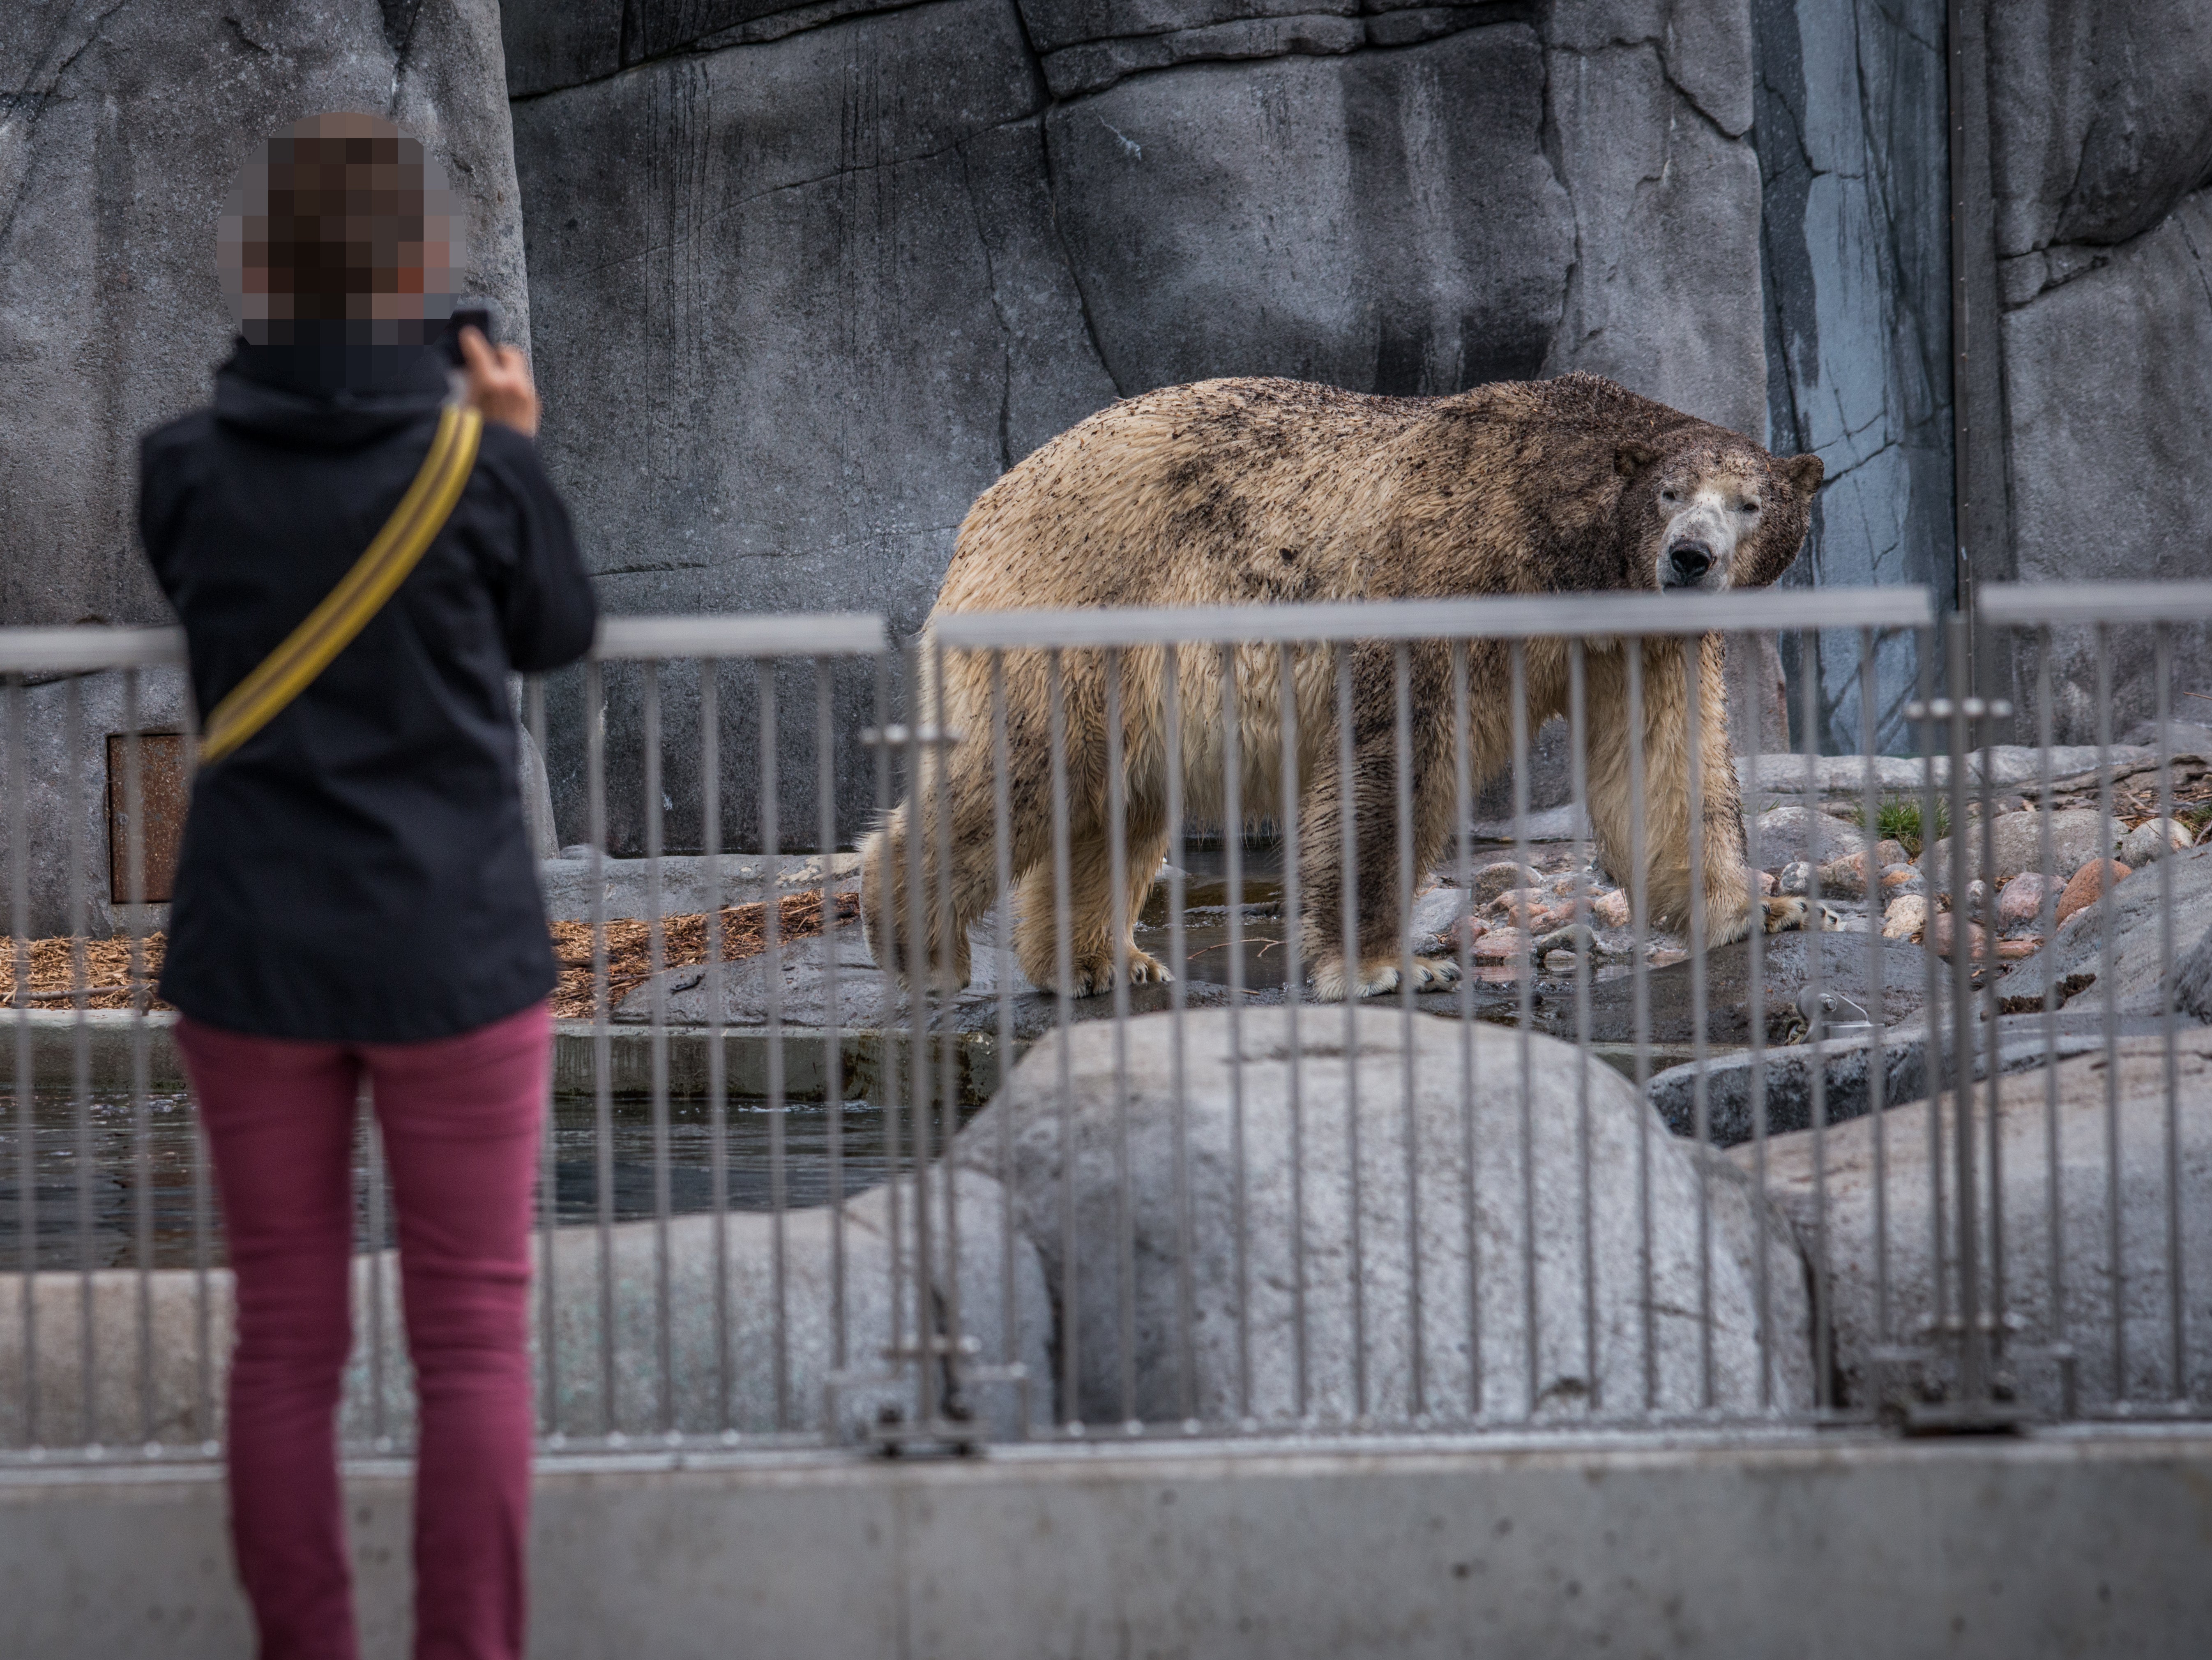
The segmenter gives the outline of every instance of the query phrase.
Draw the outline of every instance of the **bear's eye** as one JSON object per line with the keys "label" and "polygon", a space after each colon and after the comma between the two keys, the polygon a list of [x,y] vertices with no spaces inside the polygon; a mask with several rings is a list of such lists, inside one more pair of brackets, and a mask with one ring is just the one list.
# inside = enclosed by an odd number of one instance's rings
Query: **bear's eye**
{"label": "bear's eye", "polygon": [[1670,489],[1662,489],[1661,496],[1662,501],[1669,504],[1675,503],[1679,499],[1676,492]]}
{"label": "bear's eye", "polygon": [[1755,501],[1742,502],[1740,510],[1747,514],[1756,514],[1759,510],[1759,503]]}

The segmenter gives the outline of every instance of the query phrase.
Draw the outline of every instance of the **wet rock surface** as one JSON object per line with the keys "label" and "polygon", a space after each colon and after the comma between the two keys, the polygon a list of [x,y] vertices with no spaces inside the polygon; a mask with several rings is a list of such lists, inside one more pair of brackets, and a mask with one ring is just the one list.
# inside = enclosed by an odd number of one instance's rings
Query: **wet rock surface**
{"label": "wet rock surface", "polygon": [[[1769,1043],[1786,1043],[1804,1024],[1795,999],[1817,974],[1820,988],[1864,1008],[1870,1000],[1867,939],[1851,934],[1792,933],[1765,937],[1761,943],[1764,1028]],[[1733,1047],[1748,1043],[1752,1027],[1751,946],[1747,940],[1711,950],[1703,963],[1706,1042]],[[1647,971],[1648,1035],[1655,1043],[1688,1043],[1696,1035],[1697,964],[1686,961]],[[1882,1006],[1887,1023],[1899,1025],[1920,1010],[1925,997],[1926,958],[1917,946],[1885,940],[1881,947]],[[1623,976],[1601,981],[1590,988],[1590,1037],[1595,1042],[1629,1042],[1636,1037],[1634,978]],[[1547,989],[1540,995],[1537,1016],[1540,1029],[1563,1038],[1576,1037],[1578,1019],[1572,991]]]}
{"label": "wet rock surface", "polygon": [[[1594,1408],[1642,1407],[1647,1336],[1662,1408],[1698,1397],[1698,1173],[1690,1148],[1651,1136],[1654,1318],[1638,1305],[1637,1151],[1646,1110],[1620,1076],[1539,1037],[1531,1043],[1535,1210],[1526,1212],[1521,1166],[1520,1042],[1510,1034],[1413,1021],[1409,1101],[1407,1027],[1395,1011],[1363,1009],[1348,1036],[1340,1010],[1303,1016],[1294,1041],[1284,1010],[1248,1012],[1233,1043],[1224,1013],[1194,1014],[1184,1028],[1185,1091],[1178,1108],[1164,1020],[1134,1025],[1119,1079],[1111,1031],[1090,1026],[1071,1038],[1072,1097],[1064,1119],[1054,1052],[1035,1053],[955,1143],[963,1164],[994,1173],[1008,1147],[1017,1225],[1039,1252],[1058,1309],[1062,1411],[1094,1425],[1123,1421],[1402,1422],[1420,1411],[1572,1420]],[[1802,1285],[1790,1243],[1766,1231],[1741,1183],[1714,1183],[1711,1317],[1718,1399],[1742,1409],[1757,1402],[1761,1365],[1754,1280],[1762,1250],[1776,1271],[1767,1364],[1777,1400],[1810,1399]],[[1585,1351],[1580,1171],[1591,1177],[1596,1351]],[[1474,1055],[1474,1213],[1467,1214],[1461,1046],[1471,1036]],[[1409,1167],[1419,1181],[1419,1346],[1414,1342]],[[1469,1231],[1476,1239],[1479,1326],[1468,1327]],[[1531,1311],[1522,1286],[1523,1243],[1534,1250],[1538,1296]],[[1586,1167],[1575,1127],[1585,1086],[1591,1128]],[[1188,1270],[1191,1320],[1181,1321],[1178,1262]],[[1133,1352],[1122,1344],[1124,1298],[1133,1310]]]}

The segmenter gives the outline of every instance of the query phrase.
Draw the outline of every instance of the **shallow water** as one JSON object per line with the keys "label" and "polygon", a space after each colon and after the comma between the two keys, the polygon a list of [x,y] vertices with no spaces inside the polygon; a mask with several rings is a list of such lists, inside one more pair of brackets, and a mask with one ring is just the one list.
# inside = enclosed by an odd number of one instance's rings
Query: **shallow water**
{"label": "shallow water", "polygon": [[[23,1134],[11,1104],[0,1130],[0,1272],[136,1267],[143,1258],[149,1268],[191,1268],[198,1260],[202,1231],[210,1267],[225,1262],[218,1207],[210,1178],[204,1225],[195,1195],[203,1146],[185,1094],[156,1093],[147,1099],[142,1181],[131,1106],[127,1095],[94,1094],[82,1123],[68,1091],[34,1093],[29,1205],[24,1203]],[[829,1202],[834,1189],[849,1196],[881,1183],[890,1168],[889,1116],[878,1105],[848,1101],[835,1119],[823,1103],[796,1103],[783,1109],[783,1203],[793,1209]],[[556,1217],[560,1225],[586,1225],[599,1219],[597,1117],[590,1099],[556,1098],[551,1141]],[[621,1099],[611,1105],[612,1219],[642,1220],[656,1214],[655,1128],[649,1102]],[[729,1208],[766,1211],[775,1203],[772,1143],[776,1116],[761,1100],[732,1099],[724,1136]],[[667,1122],[670,1214],[701,1213],[713,1208],[713,1125],[706,1101],[671,1101]],[[370,1238],[366,1146],[357,1136],[354,1159],[356,1247]],[[912,1115],[900,1114],[898,1170],[912,1168]],[[380,1243],[392,1243],[388,1199]]]}

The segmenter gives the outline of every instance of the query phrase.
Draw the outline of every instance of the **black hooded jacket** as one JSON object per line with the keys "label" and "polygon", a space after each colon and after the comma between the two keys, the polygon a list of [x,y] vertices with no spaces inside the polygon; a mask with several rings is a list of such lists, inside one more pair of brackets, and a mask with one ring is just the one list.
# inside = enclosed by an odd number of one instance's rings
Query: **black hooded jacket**
{"label": "black hooded jacket", "polygon": [[[566,515],[528,438],[487,422],[472,475],[445,527],[395,594],[323,673],[255,736],[196,778],[175,883],[161,994],[194,1019],[241,1032],[301,1039],[408,1042],[457,1035],[515,1012],[548,994],[556,978],[518,785],[518,742],[505,677],[562,666],[589,648],[597,609]],[[241,345],[217,375],[215,404],[156,430],[142,445],[140,529],[149,561],[186,630],[194,696],[204,718],[334,587],[381,527],[426,457],[448,385],[436,351],[409,352],[368,386],[325,386],[295,354]]]}

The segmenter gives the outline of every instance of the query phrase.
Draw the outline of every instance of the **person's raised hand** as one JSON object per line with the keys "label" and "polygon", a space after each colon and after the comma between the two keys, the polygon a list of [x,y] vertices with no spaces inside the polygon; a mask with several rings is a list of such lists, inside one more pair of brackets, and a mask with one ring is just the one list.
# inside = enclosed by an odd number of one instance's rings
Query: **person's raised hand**
{"label": "person's raised hand", "polygon": [[465,361],[467,380],[467,402],[488,420],[500,423],[533,438],[539,423],[539,401],[525,355],[514,345],[492,346],[478,329],[469,325],[459,331],[459,343]]}

